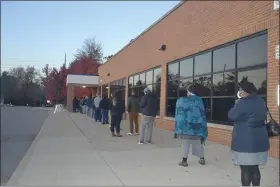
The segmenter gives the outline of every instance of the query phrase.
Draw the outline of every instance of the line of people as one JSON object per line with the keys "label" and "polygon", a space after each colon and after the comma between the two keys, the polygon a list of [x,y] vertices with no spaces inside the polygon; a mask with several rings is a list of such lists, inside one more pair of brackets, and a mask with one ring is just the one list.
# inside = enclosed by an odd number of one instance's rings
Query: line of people
{"label": "line of people", "polygon": [[[257,90],[253,83],[246,81],[239,82],[238,98],[235,104],[230,110],[228,114],[228,118],[235,123],[232,134],[232,143],[231,147],[233,164],[240,166],[241,172],[241,180],[242,186],[259,186],[261,177],[259,166],[265,164],[267,161],[269,146],[269,138],[266,125],[267,111],[266,104],[262,98],[257,95]],[[199,158],[198,164],[205,165],[204,150],[204,146],[208,136],[207,122],[203,100],[195,94],[195,87],[192,85],[188,87],[186,96],[181,97],[176,101],[175,124],[174,136],[183,140],[184,149],[183,152],[183,159],[179,163],[180,166],[188,167],[188,157],[191,147],[193,155]],[[144,95],[140,100],[137,96],[134,90],[128,100],[127,108],[130,124],[130,132],[126,135],[139,135],[139,144],[151,143],[154,123],[158,108],[158,101],[156,97],[148,87],[144,91]],[[101,115],[107,117],[103,118],[103,123],[108,123],[108,111],[111,110],[111,132],[113,137],[121,137],[120,130],[120,126],[123,115],[125,112],[125,103],[117,91],[113,96],[111,101],[100,97],[94,99],[95,115],[101,107]],[[143,115],[139,129],[138,118],[140,111]],[[106,112],[104,114],[104,107]],[[101,119],[97,117],[96,120]]]}
{"label": "line of people", "polygon": [[101,97],[98,93],[96,96],[89,96],[83,97],[79,99],[76,97],[74,97],[73,102],[73,111],[74,113],[79,112],[82,114],[84,114],[94,119],[96,123],[97,122],[101,122],[103,125],[108,124],[109,124],[109,112],[111,104],[111,101],[105,96]]}

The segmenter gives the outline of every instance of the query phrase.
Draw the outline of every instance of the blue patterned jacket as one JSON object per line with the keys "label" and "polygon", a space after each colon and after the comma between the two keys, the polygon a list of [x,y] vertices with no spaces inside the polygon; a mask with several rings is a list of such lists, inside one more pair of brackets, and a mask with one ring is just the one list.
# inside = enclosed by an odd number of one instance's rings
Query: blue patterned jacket
{"label": "blue patterned jacket", "polygon": [[205,142],[208,136],[207,122],[205,113],[204,104],[201,98],[195,95],[192,96],[184,97],[179,98],[176,103],[175,126],[175,134],[181,135],[194,136],[200,136],[202,141]]}

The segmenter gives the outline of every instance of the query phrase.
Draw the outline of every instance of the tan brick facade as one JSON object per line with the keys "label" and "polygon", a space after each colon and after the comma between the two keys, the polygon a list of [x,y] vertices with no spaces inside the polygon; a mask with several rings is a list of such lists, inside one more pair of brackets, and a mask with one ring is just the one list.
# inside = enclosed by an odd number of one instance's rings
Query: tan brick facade
{"label": "tan brick facade", "polygon": [[[168,15],[149,29],[114,56],[106,63],[99,68],[99,75],[105,85],[110,82],[161,65],[162,75],[160,109],[160,116],[156,121],[156,125],[162,128],[174,130],[174,121],[165,117],[166,103],[166,83],[167,63],[223,44],[261,31],[267,30],[268,36],[267,83],[267,102],[274,118],[279,122],[279,106],[277,106],[277,85],[279,85],[279,61],[275,59],[275,47],[279,42],[279,10],[273,10],[273,1],[186,1],[179,6]],[[223,127],[219,128],[220,125],[209,127],[209,140],[230,146],[231,130]],[[279,138],[271,138],[271,146],[270,155],[274,157],[279,157]],[[162,44],[166,44],[166,50],[162,51],[158,50]],[[126,96],[128,91],[126,86]],[[126,81],[127,86],[129,81]]]}

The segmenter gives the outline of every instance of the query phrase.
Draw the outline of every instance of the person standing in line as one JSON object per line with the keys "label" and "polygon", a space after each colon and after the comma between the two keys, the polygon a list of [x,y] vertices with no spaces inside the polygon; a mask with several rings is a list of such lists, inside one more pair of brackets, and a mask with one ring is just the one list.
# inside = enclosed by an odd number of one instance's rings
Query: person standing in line
{"label": "person standing in line", "polygon": [[[113,137],[117,136],[118,137],[122,137],[122,135],[120,135],[120,125],[123,115],[125,111],[125,106],[124,102],[120,97],[119,93],[115,93],[115,94],[112,100],[112,104],[110,108],[111,108],[111,124],[110,129]],[[116,129],[116,133],[115,135],[115,131]]]}
{"label": "person standing in line", "polygon": [[260,175],[259,165],[263,165],[267,163],[268,152],[270,148],[268,133],[265,122],[267,117],[267,109],[266,105],[264,101],[261,97],[257,96],[257,89],[253,83],[249,82],[245,79],[239,83],[238,99],[235,104],[230,110],[228,114],[229,119],[234,122],[234,125],[232,135],[232,143],[231,148],[233,156],[233,161],[235,165],[239,165],[241,170],[241,180],[242,186],[250,186],[252,182],[252,186],[260,186],[261,174]]}
{"label": "person standing in line", "polygon": [[[142,118],[140,128],[140,133],[139,140],[138,144],[142,144],[146,143],[150,144],[153,142],[151,142],[153,130],[154,121],[157,113],[158,107],[157,109],[158,103],[158,101],[156,97],[152,91],[148,88],[145,88],[144,91],[144,95],[141,101],[140,106],[142,113]],[[146,132],[147,130],[147,134]]]}
{"label": "person standing in line", "polygon": [[80,102],[78,97],[76,96],[74,97],[76,98],[75,101],[76,112],[80,111]]}
{"label": "person standing in line", "polygon": [[95,111],[96,107],[95,106],[94,101],[96,97],[97,96],[92,96],[92,104],[91,108],[92,106],[92,112],[91,114],[92,116],[91,115],[92,119],[95,119]]}
{"label": "person standing in line", "polygon": [[104,95],[103,99],[100,102],[100,107],[102,118],[102,124],[105,125],[105,124],[109,124],[109,120],[108,122],[109,115],[108,117],[109,113],[110,105],[110,101],[107,97],[107,96]]}
{"label": "person standing in line", "polygon": [[77,96],[73,97],[72,104],[73,109],[73,113],[75,113],[77,109],[76,104],[77,103],[76,100],[77,98],[75,97]]}
{"label": "person standing in line", "polygon": [[101,116],[100,112],[101,114],[100,108],[100,104],[101,98],[99,94],[98,93],[94,100],[95,110],[95,121],[98,122],[98,121],[101,122]]}
{"label": "person standing in line", "polygon": [[91,116],[92,112],[92,108],[93,102],[92,97],[90,94],[87,101],[87,106],[88,110],[86,115],[89,116]]}
{"label": "person standing in line", "polygon": [[80,102],[80,113],[83,114],[84,112],[84,99],[85,98],[81,97]]}
{"label": "person standing in line", "polygon": [[[139,99],[136,95],[135,91],[133,89],[132,91],[132,95],[128,100],[127,110],[129,114],[130,126],[130,131],[127,135],[138,135],[139,133],[139,129],[138,118],[140,110],[140,104]],[[135,134],[134,133],[134,124],[132,123],[135,123]]]}
{"label": "person standing in line", "polygon": [[204,149],[203,144],[205,143],[208,136],[207,122],[203,100],[198,96],[193,93],[195,93],[194,86],[190,85],[187,91],[187,95],[178,99],[176,103],[175,124],[175,133],[177,137],[183,139],[184,151],[183,159],[179,164],[180,166],[187,167],[188,163],[187,161],[189,153],[190,148],[192,145],[192,155],[199,157],[199,164],[203,165],[205,164],[204,153]]}
{"label": "person standing in line", "polygon": [[88,96],[86,96],[84,102],[84,114],[87,115],[88,111]]}

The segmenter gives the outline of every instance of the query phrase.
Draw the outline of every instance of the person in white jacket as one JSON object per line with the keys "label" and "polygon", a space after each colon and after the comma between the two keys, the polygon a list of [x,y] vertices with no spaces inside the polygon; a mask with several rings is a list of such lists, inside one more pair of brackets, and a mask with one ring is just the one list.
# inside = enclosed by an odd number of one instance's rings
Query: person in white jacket
{"label": "person in white jacket", "polygon": [[94,100],[95,110],[95,119],[96,123],[97,121],[101,122],[101,114],[100,107],[99,107],[101,99],[102,99],[100,95],[98,93]]}

